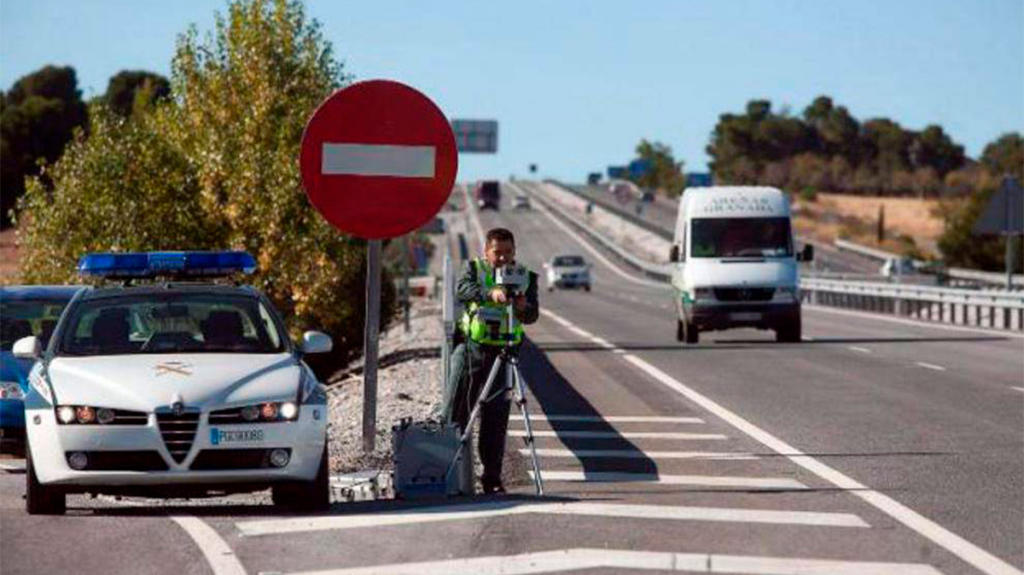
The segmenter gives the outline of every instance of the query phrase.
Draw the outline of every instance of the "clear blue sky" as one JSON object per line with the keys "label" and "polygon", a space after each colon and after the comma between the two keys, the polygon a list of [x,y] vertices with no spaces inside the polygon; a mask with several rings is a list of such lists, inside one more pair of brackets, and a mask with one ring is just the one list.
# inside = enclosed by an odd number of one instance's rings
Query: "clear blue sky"
{"label": "clear blue sky", "polygon": [[[439,2],[375,0],[370,2],[307,1],[308,15],[319,20],[349,72],[358,79],[391,78],[413,85],[433,98],[450,118],[495,118],[500,124],[498,155],[462,155],[459,180],[526,174],[528,163],[537,162],[543,175],[581,182],[587,172],[627,162],[641,137],[668,143],[690,171],[705,170],[707,137],[720,113],[742,110],[749,98],[767,98],[798,113],[818,94],[828,94],[862,120],[884,115],[913,130],[940,123],[975,158],[991,140],[1008,131],[1024,131],[1024,0],[874,0],[826,1],[810,0],[605,2],[601,1]],[[86,97],[104,92],[109,77],[121,69],[146,69],[167,75],[176,35],[193,22],[203,31],[211,29],[214,12],[225,8],[224,0],[139,1],[135,0],[3,0],[0,6],[0,83],[5,90],[20,76],[51,63],[74,66]]]}

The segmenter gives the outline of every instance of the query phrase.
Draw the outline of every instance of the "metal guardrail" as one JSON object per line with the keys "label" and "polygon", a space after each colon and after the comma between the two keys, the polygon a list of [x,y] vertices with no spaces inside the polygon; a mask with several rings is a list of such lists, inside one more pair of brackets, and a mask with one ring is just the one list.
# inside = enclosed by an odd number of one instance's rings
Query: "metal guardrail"
{"label": "metal guardrail", "polygon": [[[962,268],[949,268],[941,271],[937,274],[951,279],[997,286],[1006,286],[1006,273],[992,272]],[[899,259],[905,256],[859,244],[847,240],[837,239],[833,243],[838,249],[853,252],[885,262],[890,259]],[[1024,274],[1013,274],[1012,279],[1012,284],[1014,288],[1024,287]],[[916,267],[927,263],[920,260],[913,260]]]}
{"label": "metal guardrail", "polygon": [[812,278],[804,278],[801,282],[801,296],[803,301],[815,304],[858,309],[949,323],[1018,331],[1024,331],[1024,294],[1004,291],[982,291],[968,289],[870,282],[857,282]]}
{"label": "metal guardrail", "polygon": [[[667,283],[671,280],[671,266],[644,261],[629,253],[608,237],[583,222],[567,217],[562,213],[560,208],[553,205],[550,200],[543,198],[541,193],[533,190],[532,196],[546,208],[556,217],[576,228],[611,252],[619,259],[650,278]],[[516,181],[513,186],[523,190]],[[564,189],[564,186],[558,186]]]}
{"label": "metal guardrail", "polygon": [[543,182],[556,186],[585,200],[601,207],[614,215],[623,219],[632,224],[669,241],[673,241],[673,231],[664,229],[660,226],[621,209],[612,202],[590,196],[581,192],[572,186],[566,185],[559,181],[551,179],[547,179]]}

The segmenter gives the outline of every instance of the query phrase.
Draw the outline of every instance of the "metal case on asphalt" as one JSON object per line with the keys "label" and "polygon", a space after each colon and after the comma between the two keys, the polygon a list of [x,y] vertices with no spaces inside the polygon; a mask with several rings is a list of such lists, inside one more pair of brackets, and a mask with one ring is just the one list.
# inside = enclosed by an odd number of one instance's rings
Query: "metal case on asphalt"
{"label": "metal case on asphalt", "polygon": [[454,424],[443,424],[432,421],[414,421],[403,419],[399,425],[393,426],[394,489],[397,498],[414,499],[451,496],[461,494],[471,495],[473,491],[471,450],[466,448],[448,478],[444,477],[449,465],[456,454],[460,435],[458,426]]}

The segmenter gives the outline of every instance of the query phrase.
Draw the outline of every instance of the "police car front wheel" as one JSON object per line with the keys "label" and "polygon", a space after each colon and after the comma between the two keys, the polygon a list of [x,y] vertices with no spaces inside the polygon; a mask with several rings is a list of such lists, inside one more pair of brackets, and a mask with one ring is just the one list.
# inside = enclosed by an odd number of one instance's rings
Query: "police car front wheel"
{"label": "police car front wheel", "polygon": [[313,480],[309,481],[289,482],[276,485],[272,487],[272,498],[274,505],[294,510],[305,511],[323,511],[328,509],[330,505],[329,464],[329,454],[326,440],[317,474]]}
{"label": "police car front wheel", "polygon": [[63,515],[66,510],[66,495],[60,488],[47,486],[40,483],[35,472],[30,450],[26,448],[26,512],[31,515]]}

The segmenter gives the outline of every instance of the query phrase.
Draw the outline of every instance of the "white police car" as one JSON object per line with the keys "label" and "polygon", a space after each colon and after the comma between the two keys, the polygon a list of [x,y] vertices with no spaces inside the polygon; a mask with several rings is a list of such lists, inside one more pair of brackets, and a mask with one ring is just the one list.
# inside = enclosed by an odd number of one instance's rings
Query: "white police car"
{"label": "white police car", "polygon": [[[255,270],[255,260],[246,252],[160,252],[88,255],[79,260],[79,273],[124,281],[80,291],[67,306],[45,351],[36,337],[20,338],[13,347],[15,356],[39,359],[29,376],[30,391],[25,397],[27,510],[31,514],[63,514],[66,494],[86,492],[165,497],[193,497],[272,488],[273,503],[297,509],[323,509],[329,505],[326,393],[301,356],[331,350],[331,337],[316,331],[305,332],[301,345],[291,343],[281,318],[264,295],[250,286],[194,280]],[[133,285],[135,278],[153,280]]]}

